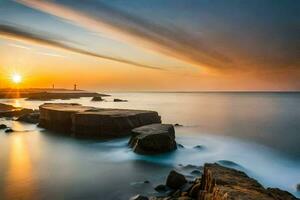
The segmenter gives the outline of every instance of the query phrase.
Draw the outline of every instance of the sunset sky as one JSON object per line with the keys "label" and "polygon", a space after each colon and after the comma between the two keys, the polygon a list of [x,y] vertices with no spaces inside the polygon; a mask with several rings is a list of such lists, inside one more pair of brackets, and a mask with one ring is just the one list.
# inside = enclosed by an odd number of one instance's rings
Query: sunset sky
{"label": "sunset sky", "polygon": [[41,0],[0,0],[0,87],[9,87],[14,85],[10,81],[12,74],[17,73],[22,76],[21,87],[50,87],[53,83],[57,87],[71,88],[75,82],[83,89],[125,91],[148,90],[188,91],[217,90],[300,90],[300,64],[299,60],[300,48],[299,42],[300,0],[229,0],[113,0],[86,0],[82,1],[62,0],[51,1]]}

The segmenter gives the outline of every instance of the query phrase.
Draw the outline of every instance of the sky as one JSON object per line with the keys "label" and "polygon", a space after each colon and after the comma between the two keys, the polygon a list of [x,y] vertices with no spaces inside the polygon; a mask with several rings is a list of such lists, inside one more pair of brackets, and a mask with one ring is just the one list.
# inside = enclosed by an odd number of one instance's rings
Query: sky
{"label": "sky", "polygon": [[296,0],[229,0],[120,0],[86,0],[82,1],[62,0],[0,0],[0,87],[13,87],[11,80],[12,74],[17,73],[22,76],[22,82],[19,87],[49,87],[53,84],[57,87],[71,88],[75,82],[81,89],[124,91],[202,91],[269,90],[300,90],[300,67],[299,63],[300,45],[299,37],[300,19],[300,1]]}

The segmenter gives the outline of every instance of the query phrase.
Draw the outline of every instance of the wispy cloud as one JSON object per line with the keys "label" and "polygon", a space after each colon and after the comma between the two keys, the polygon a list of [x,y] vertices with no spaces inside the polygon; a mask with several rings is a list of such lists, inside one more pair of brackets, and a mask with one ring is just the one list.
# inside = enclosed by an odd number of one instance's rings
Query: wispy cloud
{"label": "wispy cloud", "polygon": [[13,43],[9,43],[8,45],[14,47],[28,50],[31,50],[31,48],[26,46],[21,45]]}
{"label": "wispy cloud", "polygon": [[[72,8],[68,6],[48,1],[26,0],[15,0],[18,2],[25,5],[51,14],[73,22],[80,26],[87,28],[91,30],[104,33],[118,40],[125,41],[131,44],[138,45],[151,50],[157,51],[163,54],[177,58],[199,66],[205,66],[221,68],[225,68],[233,64],[231,59],[205,43],[202,39],[180,29],[174,26],[162,26],[145,19],[133,15],[106,5],[102,3],[88,0],[84,1],[80,6],[80,10]],[[96,9],[98,12],[89,12],[90,8]]]}
{"label": "wispy cloud", "polygon": [[128,60],[121,58],[113,57],[99,54],[86,50],[73,47],[63,43],[64,39],[63,38],[47,36],[41,34],[37,34],[36,31],[32,32],[31,32],[27,30],[26,31],[18,27],[11,26],[7,25],[1,25],[0,23],[0,36],[7,37],[18,40],[25,41],[38,44],[40,45],[44,45],[69,51],[80,54],[94,57],[108,60],[136,66],[141,67],[152,69],[160,70],[164,70],[165,69],[159,67],[143,64],[133,61]]}

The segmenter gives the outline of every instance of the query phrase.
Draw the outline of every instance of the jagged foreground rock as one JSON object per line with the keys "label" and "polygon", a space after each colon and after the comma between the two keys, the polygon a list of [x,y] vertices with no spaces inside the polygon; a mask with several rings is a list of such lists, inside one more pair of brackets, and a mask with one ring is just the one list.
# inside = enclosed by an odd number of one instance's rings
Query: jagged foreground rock
{"label": "jagged foreground rock", "polygon": [[175,139],[175,131],[173,125],[169,124],[149,124],[151,125],[147,125],[133,129],[132,132],[132,136],[129,142],[129,146],[132,147],[134,152],[141,154],[157,154],[166,152],[174,150],[178,147],[177,146]]}
{"label": "jagged foreground rock", "polygon": [[[190,182],[185,185],[179,184],[183,186],[175,188],[175,190],[169,192],[167,196],[161,197],[151,197],[147,199],[154,200],[294,200],[298,199],[288,192],[281,190],[277,188],[268,188],[266,189],[259,183],[254,179],[249,177],[243,172],[233,169],[225,167],[215,163],[216,164],[205,164],[203,174],[201,178],[196,178],[192,183]],[[170,176],[175,176],[170,173],[167,179],[170,179]]]}
{"label": "jagged foreground rock", "polygon": [[134,128],[153,123],[161,123],[161,119],[157,112],[153,111],[139,110],[115,109],[106,109],[84,106],[77,104],[46,103],[40,106],[40,118],[39,125],[45,128],[76,137],[91,138],[111,138],[118,137],[130,134],[130,131]]}
{"label": "jagged foreground rock", "polygon": [[257,200],[288,200],[297,199],[289,193],[278,189],[266,189],[260,184],[255,180],[249,177],[243,172],[221,166],[217,164],[206,164],[204,167],[204,173],[202,177],[201,185],[198,200],[227,200],[234,199]]}

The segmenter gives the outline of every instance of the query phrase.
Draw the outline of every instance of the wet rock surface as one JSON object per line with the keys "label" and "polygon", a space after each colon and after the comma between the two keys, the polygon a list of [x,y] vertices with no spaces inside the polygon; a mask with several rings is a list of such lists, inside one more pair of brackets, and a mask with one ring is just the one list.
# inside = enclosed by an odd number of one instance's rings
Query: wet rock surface
{"label": "wet rock surface", "polygon": [[166,185],[171,188],[174,189],[178,189],[184,185],[187,181],[185,177],[181,174],[177,172],[174,170],[172,170],[169,174],[166,181]]}
{"label": "wet rock surface", "polygon": [[16,107],[9,105],[5,104],[1,104],[0,102],[0,117],[6,117],[8,118],[19,117],[26,114],[31,113],[35,110],[24,108]]}
{"label": "wet rock surface", "polygon": [[129,100],[125,100],[116,98],[112,101],[117,102],[127,102]]}
{"label": "wet rock surface", "polygon": [[138,127],[149,124],[157,123],[161,123],[161,119],[157,112],[153,111],[120,109],[103,109],[92,107],[83,106],[79,104],[70,104],[48,103],[40,106],[40,113],[39,126],[55,131],[58,133],[63,133],[67,135],[84,138],[112,138],[124,136],[130,134],[132,129]]}
{"label": "wet rock surface", "polygon": [[0,129],[4,129],[8,128],[7,125],[3,124],[0,124]]}
{"label": "wet rock surface", "polygon": [[104,99],[100,96],[96,96],[92,98],[91,101],[104,101]]}
{"label": "wet rock surface", "polygon": [[[198,177],[191,181],[184,183],[183,182],[185,179],[183,175],[171,170],[170,174],[177,174],[171,176],[176,177],[180,177],[178,181],[174,181],[174,183],[179,184],[174,187],[165,192],[167,195],[153,196],[148,199],[155,200],[294,200],[298,199],[288,192],[281,190],[277,188],[268,188],[266,189],[259,183],[256,180],[249,177],[243,172],[233,169],[225,167],[216,163],[214,164],[204,164],[204,172],[202,177]],[[166,186],[166,189],[171,188]],[[169,179],[170,175],[166,178]],[[178,186],[182,184],[184,186]]]}
{"label": "wet rock surface", "polygon": [[151,124],[145,126],[139,127],[132,130],[132,136],[129,142],[129,146],[132,147],[134,152],[141,154],[158,154],[168,152],[176,149],[177,145],[175,139],[175,131],[173,125],[169,124]]}
{"label": "wet rock surface", "polygon": [[39,118],[40,114],[39,111],[34,110],[33,112],[24,114],[17,118],[16,120],[19,121],[29,123],[35,124],[39,123]]}

